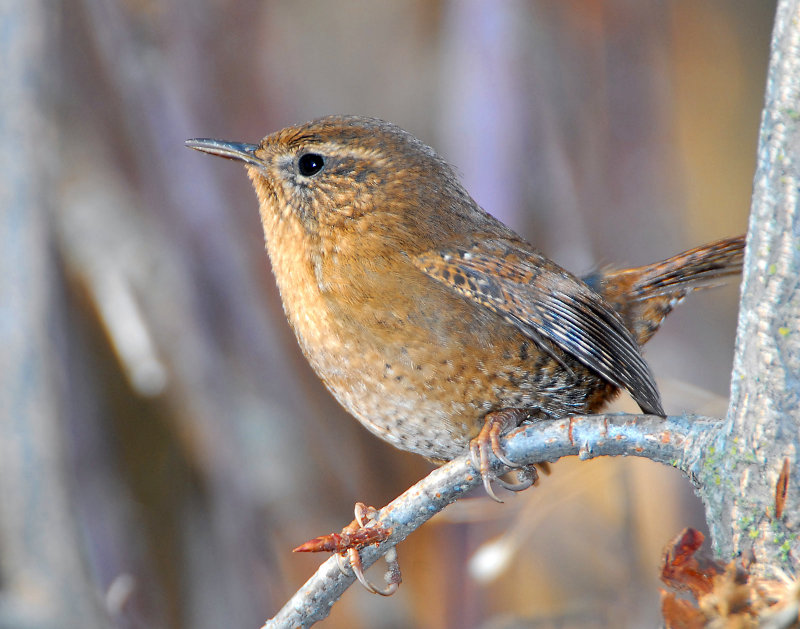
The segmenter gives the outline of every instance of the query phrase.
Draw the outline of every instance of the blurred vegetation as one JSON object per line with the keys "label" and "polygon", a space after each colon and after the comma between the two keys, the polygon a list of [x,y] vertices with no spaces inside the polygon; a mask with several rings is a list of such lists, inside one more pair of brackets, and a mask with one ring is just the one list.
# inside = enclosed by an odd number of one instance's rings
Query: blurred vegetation
{"label": "blurred vegetation", "polygon": [[[429,463],[379,442],[336,405],[305,363],[284,319],[265,253],[254,195],[241,168],[184,149],[183,139],[201,136],[254,142],[280,127],[330,113],[352,113],[386,118],[410,130],[454,163],[477,200],[553,258],[578,273],[603,264],[642,264],[745,229],[774,2],[508,1],[112,0],[0,1],[0,276],[0,627],[256,628],[283,604],[321,560],[288,552],[296,544],[349,523],[356,499],[379,507],[428,472]],[[385,601],[353,587],[333,610],[327,627],[645,627],[659,624],[657,566],[661,547],[686,524],[702,528],[702,511],[685,479],[648,461],[559,462],[538,487],[497,506],[481,496],[450,507],[398,548],[405,581],[397,595]],[[737,290],[731,287],[691,297],[668,321],[646,352],[663,389],[667,411],[724,412],[733,347]],[[469,562],[497,535],[510,558],[493,575]]]}

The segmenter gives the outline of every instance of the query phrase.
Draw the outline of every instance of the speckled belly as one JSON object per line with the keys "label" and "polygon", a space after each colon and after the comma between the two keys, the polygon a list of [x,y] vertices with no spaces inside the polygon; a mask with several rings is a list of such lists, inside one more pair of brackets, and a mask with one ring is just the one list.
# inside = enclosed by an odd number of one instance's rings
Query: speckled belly
{"label": "speckled belly", "polygon": [[393,345],[364,343],[364,338],[309,356],[312,365],[338,401],[373,433],[399,448],[417,453],[432,459],[449,460],[465,452],[470,439],[477,435],[488,412],[512,407],[530,409],[532,416],[553,417],[585,412],[598,405],[615,390],[593,373],[568,357],[563,358],[572,369],[571,373],[509,325],[495,346],[475,347],[470,351],[456,352],[446,346],[423,341]]}

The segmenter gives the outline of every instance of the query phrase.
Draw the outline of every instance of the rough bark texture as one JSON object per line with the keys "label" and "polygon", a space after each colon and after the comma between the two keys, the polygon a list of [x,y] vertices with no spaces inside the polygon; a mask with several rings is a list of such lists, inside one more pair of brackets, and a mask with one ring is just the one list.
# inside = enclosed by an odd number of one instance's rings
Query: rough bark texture
{"label": "rough bark texture", "polygon": [[[726,428],[721,434],[701,482],[703,498],[707,507],[707,517],[717,551],[724,558],[752,550],[762,572],[777,566],[796,568],[797,535],[800,528],[800,493],[797,452],[800,423],[800,226],[797,212],[800,195],[800,1],[786,0],[780,3],[776,16],[754,185],[731,396]],[[776,494],[779,477],[786,459],[790,467],[783,517],[776,517]]]}

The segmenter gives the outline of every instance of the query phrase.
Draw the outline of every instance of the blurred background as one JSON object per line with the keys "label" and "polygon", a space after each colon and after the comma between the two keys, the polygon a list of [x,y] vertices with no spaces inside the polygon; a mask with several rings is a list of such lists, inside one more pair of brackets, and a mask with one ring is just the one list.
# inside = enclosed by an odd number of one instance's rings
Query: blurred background
{"label": "blurred background", "polygon": [[[242,167],[188,151],[182,141],[199,136],[254,142],[281,127],[331,113],[353,113],[388,119],[411,131],[454,163],[477,201],[569,270],[582,273],[602,264],[641,265],[746,228],[774,2],[389,0],[314,2],[307,0],[0,0],[0,483],[0,628],[258,628],[307,579],[325,557],[292,555],[290,548],[349,523],[356,499],[380,507],[430,471],[430,463],[381,443],[338,407],[306,365],[283,315],[264,248],[255,198]],[[481,495],[451,506],[398,547],[405,584],[388,600],[353,586],[334,607],[325,627],[538,627],[653,627],[659,624],[658,564],[662,547],[685,526],[704,527],[702,508],[685,479],[670,469],[642,460],[562,461],[536,488],[496,505]],[[693,296],[673,314],[646,350],[670,412],[724,413],[734,338],[738,288],[732,286]],[[383,566],[368,573],[379,583]]]}

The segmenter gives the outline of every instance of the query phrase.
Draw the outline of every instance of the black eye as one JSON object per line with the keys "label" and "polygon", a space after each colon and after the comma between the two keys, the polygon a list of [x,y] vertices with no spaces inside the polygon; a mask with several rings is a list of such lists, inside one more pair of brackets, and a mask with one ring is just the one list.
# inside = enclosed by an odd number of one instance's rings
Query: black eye
{"label": "black eye", "polygon": [[314,153],[307,153],[300,156],[298,160],[298,169],[300,174],[304,176],[312,176],[318,173],[324,167],[324,159],[322,155]]}

